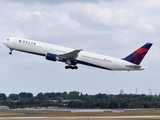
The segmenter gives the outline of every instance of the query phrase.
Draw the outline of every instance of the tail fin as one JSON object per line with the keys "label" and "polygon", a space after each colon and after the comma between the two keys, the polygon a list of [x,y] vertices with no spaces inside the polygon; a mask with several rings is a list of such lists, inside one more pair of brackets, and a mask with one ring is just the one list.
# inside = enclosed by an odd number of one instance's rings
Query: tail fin
{"label": "tail fin", "polygon": [[146,43],[145,45],[135,51],[126,57],[122,59],[132,63],[139,65],[145,56],[152,45],[152,43]]}

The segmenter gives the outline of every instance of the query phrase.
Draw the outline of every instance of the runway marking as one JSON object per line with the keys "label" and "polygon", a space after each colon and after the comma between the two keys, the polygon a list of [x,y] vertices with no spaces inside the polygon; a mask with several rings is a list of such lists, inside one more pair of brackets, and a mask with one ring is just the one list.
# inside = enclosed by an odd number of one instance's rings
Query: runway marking
{"label": "runway marking", "polygon": [[127,118],[125,119],[130,118],[160,118],[160,115],[156,115],[152,116],[98,116],[100,117],[97,116],[93,117],[95,116],[90,116],[86,117],[88,116],[84,116],[70,117],[0,117],[0,119],[4,119],[2,120],[9,119],[78,119],[76,118],[83,119],[88,119],[86,118],[93,119],[106,119],[104,118],[108,119],[106,118],[110,119],[108,118],[112,119],[121,118],[122,119]]}

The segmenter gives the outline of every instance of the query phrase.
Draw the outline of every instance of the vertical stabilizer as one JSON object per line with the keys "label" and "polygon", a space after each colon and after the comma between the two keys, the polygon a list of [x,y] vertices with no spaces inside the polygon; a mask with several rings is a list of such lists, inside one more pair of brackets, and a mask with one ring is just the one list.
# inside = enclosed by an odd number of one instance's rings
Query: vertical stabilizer
{"label": "vertical stabilizer", "polygon": [[145,45],[135,51],[126,57],[122,59],[132,63],[139,65],[149,50],[152,45],[152,43],[146,43]]}

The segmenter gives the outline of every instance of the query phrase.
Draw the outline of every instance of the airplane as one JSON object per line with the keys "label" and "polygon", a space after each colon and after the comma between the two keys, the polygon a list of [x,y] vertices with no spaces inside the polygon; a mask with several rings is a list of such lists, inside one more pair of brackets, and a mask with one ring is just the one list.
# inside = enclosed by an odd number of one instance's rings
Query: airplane
{"label": "airplane", "polygon": [[2,42],[10,49],[9,55],[10,54],[11,55],[13,50],[34,54],[38,55],[43,56],[48,60],[53,61],[58,61],[63,62],[66,64],[65,69],[78,69],[78,68],[77,64],[81,64],[94,67],[103,69],[107,70],[120,71],[127,71],[144,70],[145,68],[140,65],[140,64],[152,45],[152,43],[147,43],[132,53],[127,56],[123,58],[118,58],[107,56],[89,52],[84,51],[81,49],[73,49],[65,47],[55,45],[41,42],[27,39],[21,38],[11,37],[13,38],[8,38]]}

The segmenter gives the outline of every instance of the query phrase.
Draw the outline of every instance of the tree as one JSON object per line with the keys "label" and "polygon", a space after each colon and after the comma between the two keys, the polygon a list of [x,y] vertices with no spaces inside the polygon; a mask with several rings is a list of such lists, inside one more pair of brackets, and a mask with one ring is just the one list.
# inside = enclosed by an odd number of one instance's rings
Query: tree
{"label": "tree", "polygon": [[68,94],[67,95],[67,99],[74,100],[79,99],[79,92],[75,91],[73,91]]}
{"label": "tree", "polygon": [[124,101],[120,103],[120,108],[127,108],[128,106],[127,102],[125,101]]}
{"label": "tree", "polygon": [[0,100],[7,100],[7,96],[3,93],[0,93]]}
{"label": "tree", "polygon": [[30,98],[28,99],[33,98],[33,94],[31,93],[26,93],[26,98]]}
{"label": "tree", "polygon": [[119,105],[117,101],[114,100],[109,103],[109,108],[119,108]]}
{"label": "tree", "polygon": [[38,93],[37,97],[36,95],[37,100],[43,101],[45,97],[44,96],[42,92],[40,93]]}
{"label": "tree", "polygon": [[18,94],[10,94],[9,97],[11,100],[18,100],[19,99]]}
{"label": "tree", "polygon": [[33,94],[31,93],[22,92],[18,94],[19,98],[22,99],[26,99],[27,100],[33,98]]}
{"label": "tree", "polygon": [[22,92],[18,94],[19,96],[19,98],[25,98],[26,96],[26,92]]}
{"label": "tree", "polygon": [[52,99],[52,94],[50,93],[44,93],[44,96],[46,100],[48,100]]}

